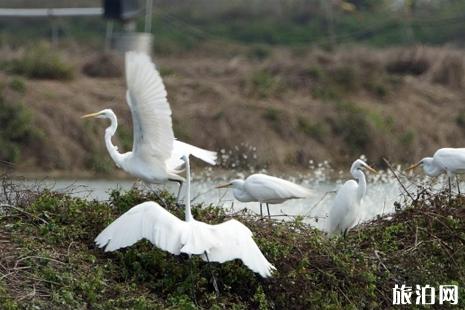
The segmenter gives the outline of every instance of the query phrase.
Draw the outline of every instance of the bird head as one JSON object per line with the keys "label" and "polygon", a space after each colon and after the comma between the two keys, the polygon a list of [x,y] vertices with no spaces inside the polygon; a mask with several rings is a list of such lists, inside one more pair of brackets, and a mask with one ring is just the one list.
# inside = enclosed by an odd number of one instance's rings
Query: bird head
{"label": "bird head", "polygon": [[433,162],[433,158],[431,157],[425,157],[418,162],[412,165],[405,169],[405,173],[406,172],[413,170],[418,167],[422,167],[425,172],[430,174],[434,174],[434,170],[435,166]]}
{"label": "bird head", "polygon": [[355,171],[360,170],[361,172],[364,168],[365,169],[373,173],[377,173],[377,171],[373,168],[367,164],[362,160],[360,159],[358,159],[352,164],[351,171]]}
{"label": "bird head", "polygon": [[111,119],[114,114],[114,112],[110,109],[103,109],[105,110],[101,110],[101,111],[89,114],[87,114],[80,117],[83,118],[87,118],[91,117],[100,118],[104,118]]}

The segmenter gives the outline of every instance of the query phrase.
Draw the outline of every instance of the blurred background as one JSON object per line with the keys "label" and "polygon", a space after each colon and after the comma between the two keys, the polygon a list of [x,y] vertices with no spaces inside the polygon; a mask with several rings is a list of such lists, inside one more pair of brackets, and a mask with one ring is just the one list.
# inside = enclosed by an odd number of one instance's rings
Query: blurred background
{"label": "blurred background", "polygon": [[[382,165],[384,156],[396,163],[408,163],[433,153],[440,146],[465,146],[465,99],[464,83],[465,1],[453,0],[247,0],[193,0],[187,1],[155,0],[149,17],[145,11],[135,15],[134,23],[125,23],[100,16],[56,17],[0,17],[0,156],[2,169],[19,174],[69,176],[121,175],[107,154],[103,141],[104,129],[108,124],[101,120],[83,121],[79,116],[109,107],[115,110],[120,123],[115,142],[124,152],[132,148],[132,129],[130,113],[124,99],[125,87],[122,55],[111,48],[110,36],[127,31],[150,32],[154,35],[150,47],[154,59],[164,79],[173,113],[175,135],[181,140],[220,152],[221,166],[226,169],[300,171],[326,161],[333,167],[346,169],[354,159],[364,154],[373,165]],[[102,8],[102,0],[53,1],[0,0],[0,8]],[[145,1],[139,3],[145,9]]]}

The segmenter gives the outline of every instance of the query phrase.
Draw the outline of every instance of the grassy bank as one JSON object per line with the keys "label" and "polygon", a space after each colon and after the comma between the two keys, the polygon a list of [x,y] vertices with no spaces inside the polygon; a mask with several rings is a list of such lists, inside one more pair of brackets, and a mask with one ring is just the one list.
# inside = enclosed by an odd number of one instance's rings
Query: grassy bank
{"label": "grassy bank", "polygon": [[[154,58],[163,76],[173,114],[173,126],[176,137],[183,141],[216,151],[222,151],[219,164],[224,168],[268,168],[273,172],[299,168],[307,169],[311,160],[318,163],[328,160],[336,168],[344,168],[357,157],[364,153],[372,163],[383,165],[382,156],[396,163],[411,163],[443,146],[459,147],[464,145],[465,111],[463,104],[465,84],[465,57],[460,49],[427,47],[397,48],[384,50],[353,47],[329,52],[313,48],[274,48],[231,45],[225,51],[209,44],[194,52],[164,56],[155,54]],[[76,49],[55,50],[46,44],[0,54],[0,116],[6,125],[0,128],[0,160],[12,162],[17,173],[58,171],[70,175],[82,173],[112,175],[118,171],[108,155],[103,142],[104,128],[109,124],[102,120],[81,120],[78,116],[111,107],[118,117],[119,127],[113,140],[122,153],[132,148],[132,123],[129,109],[124,101],[125,83],[122,74],[122,57],[96,54],[94,50]]]}
{"label": "grassy bank", "polygon": [[[129,208],[140,202],[150,199],[158,201],[177,216],[182,216],[182,210],[175,207],[173,198],[166,193],[148,194],[134,190],[127,192],[113,192],[108,202],[87,201],[44,190],[27,190],[15,188],[5,180],[3,186],[9,194],[1,198],[6,205],[0,216],[0,304],[7,309],[32,308],[85,308],[102,309],[125,308],[147,309],[158,308],[186,309],[205,308],[218,309],[227,308],[292,309],[325,308],[385,308],[391,306],[392,290],[395,284],[422,285],[460,284],[461,307],[465,306],[464,292],[465,238],[465,197],[456,197],[449,201],[446,195],[420,191],[413,203],[403,204],[402,209],[390,218],[379,219],[349,233],[346,238],[328,238],[322,233],[297,220],[293,222],[270,222],[246,213],[234,215],[254,232],[256,241],[267,258],[278,268],[272,279],[265,280],[254,274],[238,261],[208,265],[197,258],[177,257],[153,248],[148,242],[142,242],[130,248],[113,253],[106,254],[94,247],[93,239],[105,226]],[[222,211],[212,206],[196,205],[193,210],[195,218],[211,223],[222,222],[230,217]],[[220,296],[215,295],[211,282],[210,268],[219,280]]]}

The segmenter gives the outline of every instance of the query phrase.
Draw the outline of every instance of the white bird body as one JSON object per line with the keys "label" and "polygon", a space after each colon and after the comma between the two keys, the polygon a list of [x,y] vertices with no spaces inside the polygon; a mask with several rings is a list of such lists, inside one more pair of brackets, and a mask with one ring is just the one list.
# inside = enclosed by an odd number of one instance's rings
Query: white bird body
{"label": "white bird body", "polygon": [[349,230],[353,227],[358,224],[361,214],[361,210],[363,198],[365,196],[367,187],[365,175],[362,170],[364,168],[375,172],[375,170],[358,158],[352,165],[350,170],[352,175],[357,181],[351,180],[346,181],[343,186],[339,189],[329,212],[328,231],[330,234],[343,233]]}
{"label": "white bird body", "polygon": [[191,255],[200,255],[203,260],[223,263],[230,260],[239,259],[252,270],[258,273],[263,277],[270,277],[275,267],[268,262],[252,238],[252,232],[243,224],[233,219],[220,224],[211,225],[195,220],[190,212],[190,175],[188,162],[186,162],[187,182],[187,196],[184,222],[154,202],[145,202],[132,208],[122,215],[101,232],[94,241],[101,248],[105,247],[105,251],[111,251],[130,246],[142,239],[146,239],[159,248],[176,255],[183,253]]}
{"label": "white bird body", "polygon": [[291,199],[300,199],[309,197],[313,195],[312,191],[306,188],[286,180],[279,178],[263,174],[252,174],[244,180],[240,179],[235,179],[224,185],[218,186],[216,188],[233,187],[233,196],[240,202],[260,202],[260,212],[262,215],[262,203],[265,203],[267,208],[269,217],[271,217],[268,204],[279,204]]}
{"label": "white bird body", "polygon": [[338,191],[335,198],[333,206],[330,211],[329,218],[329,231],[331,234],[344,231],[353,227],[357,224],[359,219],[359,215],[357,211],[361,207],[362,203],[362,199],[358,200],[358,190],[359,186],[357,182],[353,180],[347,180],[344,184]]}
{"label": "white bird body", "polygon": [[279,178],[263,174],[252,174],[244,180],[236,179],[238,180],[232,180],[230,183],[233,188],[233,194],[236,199],[242,202],[257,202],[273,204],[280,204],[287,200],[292,199],[306,198],[312,195],[312,191],[306,188],[286,180]]}
{"label": "white bird body", "polygon": [[126,98],[132,114],[134,140],[132,151],[122,154],[118,152],[118,148],[112,144],[111,138],[116,132],[118,124],[116,116],[111,109],[107,109],[83,116],[84,117],[109,118],[112,124],[105,130],[105,141],[106,147],[111,157],[117,166],[128,173],[149,183],[164,183],[169,180],[183,182],[184,178],[178,175],[182,161],[180,157],[192,155],[206,162],[214,165],[216,160],[216,152],[208,151],[174,139],[172,126],[171,109],[167,99],[167,94],[161,77],[148,55],[132,52],[127,52],[125,59],[127,91]]}
{"label": "white bird body", "polygon": [[[425,173],[431,176],[437,176],[436,172],[437,173],[446,172],[450,176],[452,175],[465,173],[465,148],[441,148],[434,153],[433,158],[433,163],[429,165],[425,164],[423,166]],[[428,171],[424,168],[429,167]],[[436,169],[430,167],[432,166],[436,168]]]}
{"label": "white bird body", "polygon": [[[422,167],[425,174],[431,177],[436,177],[443,173],[447,174],[449,178],[449,189],[451,192],[451,186],[450,179],[458,174],[465,174],[465,148],[441,148],[434,153],[433,157],[425,157],[415,164],[406,169],[408,171],[420,166]],[[457,183],[457,187],[460,194],[459,181],[456,179]]]}

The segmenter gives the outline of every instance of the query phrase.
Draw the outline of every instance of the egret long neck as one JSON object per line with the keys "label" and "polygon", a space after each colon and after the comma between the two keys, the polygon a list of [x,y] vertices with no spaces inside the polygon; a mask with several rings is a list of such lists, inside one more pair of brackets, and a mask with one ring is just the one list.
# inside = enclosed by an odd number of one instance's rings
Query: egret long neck
{"label": "egret long neck", "polygon": [[365,195],[366,193],[366,189],[367,187],[365,174],[360,170],[357,170],[354,174],[354,175],[358,181],[358,186],[357,195],[358,201],[361,201]]}
{"label": "egret long neck", "polygon": [[191,178],[190,165],[189,158],[187,157],[185,158],[186,168],[186,197],[185,216],[185,221],[188,222],[194,219],[193,218],[191,211],[191,207],[190,202],[191,201],[190,196],[190,188]]}
{"label": "egret long neck", "polygon": [[116,132],[118,125],[117,119],[115,114],[111,114],[109,118],[110,118],[111,124],[105,131],[105,143],[107,150],[109,153],[111,157],[118,167],[121,167],[122,157],[120,153],[118,152],[118,148],[114,145],[112,143],[111,139]]}
{"label": "egret long neck", "polygon": [[256,201],[256,199],[249,194],[245,189],[245,181],[243,180],[234,180],[233,189],[233,194],[236,199],[241,202],[247,202]]}

